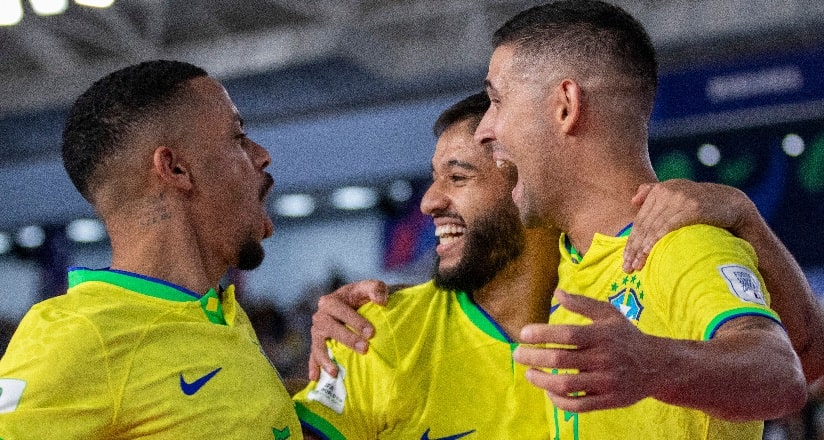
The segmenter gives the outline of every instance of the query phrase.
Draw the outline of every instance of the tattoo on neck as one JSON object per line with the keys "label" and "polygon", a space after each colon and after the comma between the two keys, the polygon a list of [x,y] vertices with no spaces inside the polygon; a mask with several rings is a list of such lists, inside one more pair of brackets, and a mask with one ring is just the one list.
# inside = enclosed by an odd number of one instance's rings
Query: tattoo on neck
{"label": "tattoo on neck", "polygon": [[139,223],[142,226],[148,226],[156,224],[171,218],[171,214],[166,203],[164,193],[159,194],[148,198],[143,205],[138,211],[138,215],[140,216]]}

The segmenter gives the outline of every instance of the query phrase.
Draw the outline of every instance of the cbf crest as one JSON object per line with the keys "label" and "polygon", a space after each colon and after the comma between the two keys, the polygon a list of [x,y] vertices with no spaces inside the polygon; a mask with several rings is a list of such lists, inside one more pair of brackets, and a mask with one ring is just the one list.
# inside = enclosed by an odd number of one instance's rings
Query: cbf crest
{"label": "cbf crest", "polygon": [[608,298],[609,302],[613,305],[628,319],[637,323],[644,308],[641,302],[644,296],[640,280],[634,273],[633,275],[624,275],[620,281],[613,282],[610,288],[613,293]]}

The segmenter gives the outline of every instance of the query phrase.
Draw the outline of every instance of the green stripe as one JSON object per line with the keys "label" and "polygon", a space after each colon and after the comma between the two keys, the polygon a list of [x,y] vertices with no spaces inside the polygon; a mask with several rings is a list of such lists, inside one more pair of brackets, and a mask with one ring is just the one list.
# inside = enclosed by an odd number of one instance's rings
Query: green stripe
{"label": "green stripe", "polygon": [[742,316],[763,316],[776,322],[781,324],[780,319],[776,313],[771,310],[767,309],[752,307],[744,307],[727,311],[720,314],[715,317],[706,328],[703,338],[705,340],[710,340],[721,325],[729,320]]}
{"label": "green stripe", "polygon": [[473,303],[466,292],[457,292],[456,295],[459,303],[462,309],[467,316],[478,328],[491,337],[497,340],[507,343],[511,342],[506,335],[502,333],[498,326],[491,322],[487,316],[483,312],[479,310],[477,305]]}
{"label": "green stripe", "polygon": [[345,440],[346,438],[329,422],[311,411],[300,402],[295,402],[295,409],[301,422],[306,424],[318,430],[330,440]]}
{"label": "green stripe", "polygon": [[98,270],[79,269],[68,272],[69,282],[69,287],[72,287],[83,282],[92,281],[100,281],[119,286],[132,291],[166,300],[181,302],[195,301],[199,299],[183,292],[178,288],[158,282],[132,275],[106,270]]}

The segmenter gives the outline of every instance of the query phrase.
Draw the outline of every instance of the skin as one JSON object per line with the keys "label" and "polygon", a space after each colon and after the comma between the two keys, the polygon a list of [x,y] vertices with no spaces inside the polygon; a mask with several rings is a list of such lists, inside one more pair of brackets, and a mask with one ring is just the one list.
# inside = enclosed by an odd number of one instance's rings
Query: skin
{"label": "skin", "polygon": [[[800,364],[782,327],[768,319],[754,316],[736,318],[722,325],[713,340],[702,342],[666,339],[642,333],[609,304],[565,292],[555,291],[561,306],[594,320],[587,326],[534,324],[524,327],[520,339],[531,344],[557,344],[578,347],[574,350],[520,346],[514,353],[515,361],[532,367],[527,378],[535,385],[545,389],[556,408],[577,412],[623,407],[648,396],[675,405],[700,409],[714,416],[735,421],[772,419],[800,410],[806,399],[805,383]],[[503,44],[493,51],[486,82],[491,105],[476,131],[476,141],[497,142],[494,159],[512,161],[519,170],[519,180],[512,195],[525,223],[551,224],[567,232],[575,248],[585,254],[595,233],[614,235],[634,218],[637,209],[630,201],[640,185],[656,182],[646,148],[646,115],[642,108],[634,112],[614,112],[598,98],[600,82],[553,76],[551,62],[526,68],[516,62],[515,48]],[[543,369],[572,368],[581,371],[575,375],[551,375]],[[603,169],[609,163],[609,172],[573,172]],[[584,396],[569,397],[569,392],[586,391]],[[747,375],[731,374],[738,371],[753,372]],[[625,100],[635,102],[630,94]]]}
{"label": "skin", "polygon": [[[421,211],[432,217],[436,226],[453,225],[467,232],[457,234],[446,244],[439,244],[436,250],[439,258],[437,271],[448,271],[459,266],[466,255],[469,244],[467,240],[468,232],[477,227],[478,220],[493,213],[493,217],[509,216],[519,228],[517,211],[509,196],[514,179],[513,170],[507,166],[499,167],[492,160],[491,147],[474,142],[468,122],[462,122],[449,127],[438,140],[432,162],[433,182],[422,198]],[[551,297],[550,293],[557,281],[558,254],[556,250],[558,231],[536,228],[523,230],[525,239],[523,252],[495,274],[491,281],[473,292],[473,300],[491,316],[510,337],[517,340],[521,327],[531,322],[545,322],[548,318]],[[319,307],[329,307],[333,301],[340,305],[365,293],[384,294],[385,284],[371,280],[341,288],[338,295],[325,295],[319,302]],[[319,337],[320,345],[313,344],[312,359],[322,359],[326,354],[325,337]],[[341,310],[359,317],[363,325],[368,326],[368,322],[345,304]],[[320,335],[316,331],[320,314],[315,312],[312,332],[313,340]],[[318,438],[304,429],[304,436],[308,439]],[[325,320],[336,321],[335,315],[326,315]],[[337,374],[336,368],[325,369],[332,374]],[[342,334],[355,335],[342,327]]]}
{"label": "skin", "polygon": [[263,254],[260,242],[272,234],[273,225],[265,211],[265,198],[272,187],[273,179],[264,170],[271,160],[266,150],[246,137],[237,109],[220,83],[209,77],[191,79],[186,85],[186,101],[165,122],[171,135],[162,135],[163,130],[136,130],[130,141],[134,143],[133,153],[112,166],[113,183],[114,187],[101,189],[96,198],[96,207],[103,217],[111,236],[113,257],[112,268],[138,273],[166,280],[196,292],[203,292],[215,288],[228,267],[247,267],[259,264]]}

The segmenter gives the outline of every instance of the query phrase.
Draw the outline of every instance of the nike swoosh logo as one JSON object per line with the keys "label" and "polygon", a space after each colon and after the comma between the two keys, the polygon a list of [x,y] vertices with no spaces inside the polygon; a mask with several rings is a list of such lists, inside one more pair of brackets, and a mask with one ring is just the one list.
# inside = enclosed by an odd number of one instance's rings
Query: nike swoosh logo
{"label": "nike swoosh logo", "polygon": [[183,377],[182,372],[180,375],[180,387],[184,394],[190,396],[196,393],[210,380],[223,368],[218,368],[205,375],[190,383],[187,382]]}
{"label": "nike swoosh logo", "polygon": [[475,432],[475,430],[473,430],[451,436],[434,438],[430,439],[429,435],[430,429],[427,429],[422,436],[420,440],[456,440]]}

